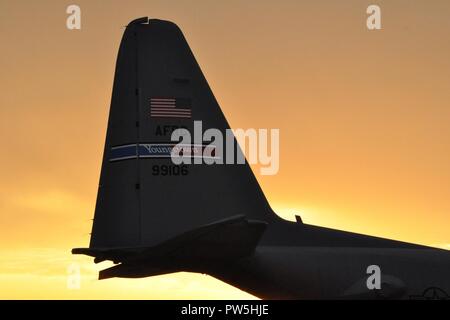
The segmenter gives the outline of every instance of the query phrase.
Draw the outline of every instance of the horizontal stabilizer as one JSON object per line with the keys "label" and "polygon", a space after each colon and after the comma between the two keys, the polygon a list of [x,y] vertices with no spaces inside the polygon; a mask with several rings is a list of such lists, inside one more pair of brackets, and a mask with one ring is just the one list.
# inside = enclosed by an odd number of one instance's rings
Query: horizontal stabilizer
{"label": "horizontal stabilizer", "polygon": [[[175,237],[155,246],[144,248],[140,247],[134,248],[77,248],[72,250],[72,254],[83,254],[94,257],[96,262],[110,260],[121,264],[102,271],[100,277],[101,279],[120,276],[133,277],[141,277],[143,272],[146,276],[186,270],[187,266],[195,269],[195,265],[206,264],[211,262],[226,261],[232,261],[252,254],[258,242],[266,227],[266,222],[246,219],[244,215],[238,215],[205,225]],[[145,266],[145,271],[140,269]]]}

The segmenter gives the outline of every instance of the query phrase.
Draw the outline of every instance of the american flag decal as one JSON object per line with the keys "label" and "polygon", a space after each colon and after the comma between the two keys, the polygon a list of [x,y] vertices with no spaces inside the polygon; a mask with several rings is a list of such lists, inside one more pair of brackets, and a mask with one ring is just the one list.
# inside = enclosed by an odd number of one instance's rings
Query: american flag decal
{"label": "american flag decal", "polygon": [[191,108],[191,104],[190,99],[182,98],[157,98],[153,97],[155,98],[150,98],[150,117],[155,118],[191,118],[192,113]]}

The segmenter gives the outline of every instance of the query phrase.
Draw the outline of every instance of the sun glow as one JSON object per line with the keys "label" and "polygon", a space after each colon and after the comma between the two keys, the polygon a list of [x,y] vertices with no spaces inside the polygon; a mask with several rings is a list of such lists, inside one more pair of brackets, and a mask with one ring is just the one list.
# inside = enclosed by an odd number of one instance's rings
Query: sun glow
{"label": "sun glow", "polygon": [[[108,1],[108,11],[100,1],[77,0],[84,18],[81,30],[66,30],[66,4],[53,0],[31,2],[2,0],[0,76],[0,135],[2,139],[0,166],[0,299],[241,299],[253,297],[206,275],[181,273],[141,279],[119,279],[97,280],[99,270],[108,267],[108,263],[94,264],[92,258],[70,255],[71,248],[88,246],[94,212],[116,57],[124,25],[132,19],[150,12],[153,16],[175,21],[180,25],[232,128],[276,128],[280,130],[280,170],[276,176],[261,176],[254,170],[263,190],[275,212],[285,219],[293,221],[298,214],[305,223],[449,248],[450,210],[450,107],[450,72],[448,35],[450,29],[449,0],[430,5],[425,1],[377,1],[385,12],[382,31],[367,31],[364,23],[366,6],[359,0],[337,1],[315,2],[289,1],[274,2],[248,1],[240,5],[226,1],[179,1],[176,5],[166,1]],[[80,289],[69,289],[67,285],[75,264],[80,271]],[[23,22],[39,20],[35,27]],[[265,23],[260,17],[271,17]]]}

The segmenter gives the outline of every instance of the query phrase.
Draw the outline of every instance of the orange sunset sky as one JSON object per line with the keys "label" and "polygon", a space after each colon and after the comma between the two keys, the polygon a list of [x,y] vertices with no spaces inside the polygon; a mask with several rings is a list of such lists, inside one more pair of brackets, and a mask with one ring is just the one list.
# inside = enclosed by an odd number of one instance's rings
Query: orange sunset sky
{"label": "orange sunset sky", "polygon": [[[280,128],[280,172],[273,177],[256,175],[274,210],[287,220],[301,214],[305,223],[313,224],[446,248],[450,248],[450,4],[448,0],[339,1],[202,1],[112,1],[24,1],[0,0],[0,138],[0,299],[98,299],[117,298],[144,299],[187,298],[236,299],[253,297],[206,275],[182,273],[143,279],[124,279],[96,280],[97,272],[109,264],[94,265],[91,258],[70,255],[71,248],[88,246],[95,203],[117,52],[124,27],[133,18],[146,16],[174,21],[181,27],[232,128]],[[382,9],[382,30],[368,31],[366,27],[366,7],[375,2]],[[69,31],[66,27],[66,7],[74,3],[81,7],[82,30]],[[79,290],[67,289],[68,267],[74,263],[81,267],[81,286]]]}

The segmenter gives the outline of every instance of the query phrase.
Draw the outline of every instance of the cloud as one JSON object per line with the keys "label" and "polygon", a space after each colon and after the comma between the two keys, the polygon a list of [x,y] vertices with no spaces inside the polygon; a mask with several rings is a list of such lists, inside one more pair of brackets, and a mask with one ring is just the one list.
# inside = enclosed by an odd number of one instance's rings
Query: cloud
{"label": "cloud", "polygon": [[69,252],[71,246],[84,245],[89,241],[89,233],[91,229],[95,202],[85,198],[75,193],[62,190],[46,189],[42,190],[15,190],[1,195],[0,208],[1,212],[0,221],[2,228],[0,235],[0,247],[6,249],[15,248],[44,247],[51,248],[67,246]]}
{"label": "cloud", "polygon": [[26,249],[6,250],[2,250],[0,274],[37,275],[56,276],[65,274],[68,265],[74,261],[69,250],[49,248],[30,248]]}
{"label": "cloud", "polygon": [[74,211],[79,212],[81,211],[88,212],[93,210],[91,202],[78,196],[75,194],[62,190],[48,190],[44,191],[38,190],[40,191],[31,192],[24,194],[16,194],[10,197],[10,203],[17,207],[28,209],[32,211],[45,212],[55,214],[65,213]]}

